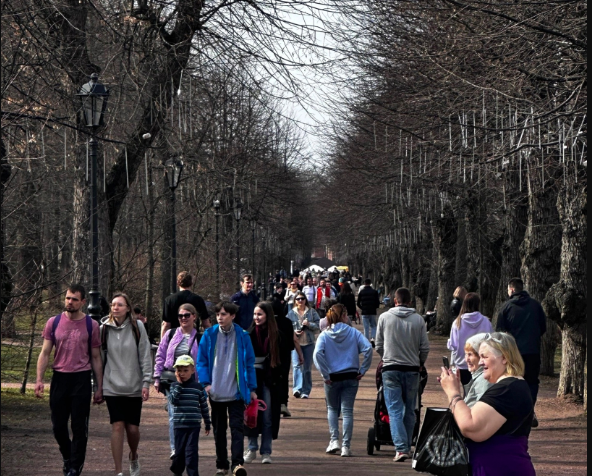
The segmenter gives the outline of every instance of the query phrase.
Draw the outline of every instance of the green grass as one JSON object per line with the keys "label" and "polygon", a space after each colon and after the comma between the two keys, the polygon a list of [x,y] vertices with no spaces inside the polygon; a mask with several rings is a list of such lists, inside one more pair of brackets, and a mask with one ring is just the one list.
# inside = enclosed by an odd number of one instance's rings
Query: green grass
{"label": "green grass", "polygon": [[37,398],[32,390],[27,390],[23,396],[18,389],[12,388],[1,388],[2,427],[18,424],[26,420],[38,420],[42,414],[49,414],[49,408],[48,404],[49,394],[46,388],[44,398]]}
{"label": "green grass", "polygon": [[[0,365],[1,370],[0,379],[3,383],[19,383],[23,380],[27,355],[28,351],[28,347],[24,345],[17,345],[3,344],[1,348]],[[33,350],[31,363],[29,371],[28,383],[35,383],[36,377],[36,366],[41,347],[35,346]],[[51,364],[53,360],[53,351],[52,356],[44,377],[45,381],[48,382],[52,373]]]}

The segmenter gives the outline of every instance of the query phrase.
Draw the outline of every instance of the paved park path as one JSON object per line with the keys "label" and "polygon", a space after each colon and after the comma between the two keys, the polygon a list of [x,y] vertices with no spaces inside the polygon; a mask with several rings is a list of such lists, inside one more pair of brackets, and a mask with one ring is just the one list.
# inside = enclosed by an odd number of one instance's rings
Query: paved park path
{"label": "paved park path", "polygon": [[[412,475],[417,474],[411,467],[411,462],[393,463],[394,447],[383,448],[373,456],[366,455],[366,434],[372,423],[376,394],[374,377],[379,358],[375,352],[371,371],[362,381],[355,408],[355,426],[352,447],[354,458],[324,455],[329,437],[322,383],[319,373],[314,369],[314,387],[309,400],[290,400],[290,409],[294,418],[283,419],[279,439],[273,443],[273,465],[262,465],[259,459],[247,467],[250,476],[268,475],[355,476],[378,475]],[[585,475],[587,471],[587,423],[581,406],[553,398],[557,383],[557,378],[544,380],[537,412],[542,425],[531,434],[531,453],[538,475]],[[2,462],[2,475],[61,475],[60,455],[52,435],[47,407],[43,406],[38,413],[21,424],[7,429],[3,427],[2,438],[21,443],[20,450],[8,450],[3,441]],[[143,476],[156,476],[169,475],[167,415],[164,409],[165,399],[160,395],[153,393],[144,408],[141,429],[140,458]],[[109,444],[110,429],[106,405],[92,407],[90,436],[84,475],[114,475]],[[447,354],[444,338],[431,336],[432,348],[428,362],[429,381],[423,399],[424,406],[442,406],[446,403],[444,395],[436,381],[442,356]],[[215,469],[215,454],[213,436],[205,437],[202,432],[200,443],[200,476],[213,476]]]}

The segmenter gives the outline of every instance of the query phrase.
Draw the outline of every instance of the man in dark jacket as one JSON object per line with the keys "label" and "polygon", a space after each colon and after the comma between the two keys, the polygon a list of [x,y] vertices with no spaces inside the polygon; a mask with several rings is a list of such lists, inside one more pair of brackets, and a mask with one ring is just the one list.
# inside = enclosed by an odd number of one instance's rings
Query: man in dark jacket
{"label": "man in dark jacket", "polygon": [[190,273],[186,271],[181,271],[177,277],[177,285],[180,291],[169,296],[164,300],[161,330],[161,338],[167,332],[180,326],[179,320],[177,315],[179,307],[183,304],[191,304],[195,307],[201,321],[202,327],[205,329],[211,327],[208,311],[205,302],[202,297],[192,292],[193,279]]}
{"label": "man in dark jacket", "polygon": [[364,282],[364,286],[360,291],[358,295],[358,306],[361,310],[362,319],[364,327],[364,335],[371,343],[374,348],[375,345],[375,341],[377,326],[377,309],[379,308],[380,304],[378,292],[372,288],[372,283],[370,279],[366,279]]}
{"label": "man in dark jacket", "polygon": [[253,316],[256,305],[259,301],[259,298],[253,290],[253,276],[249,274],[244,274],[241,279],[241,290],[231,297],[231,301],[239,307],[238,313],[235,319],[235,323],[242,327],[245,331],[249,329],[253,321]]}
{"label": "man in dark jacket", "polygon": [[[525,364],[525,373],[524,377],[530,388],[533,401],[536,404],[539,387],[541,337],[546,331],[546,316],[540,303],[531,297],[524,289],[523,281],[519,278],[514,278],[509,281],[508,288],[509,299],[502,308],[498,316],[496,331],[509,333],[514,337]],[[532,426],[538,426],[536,418]]]}

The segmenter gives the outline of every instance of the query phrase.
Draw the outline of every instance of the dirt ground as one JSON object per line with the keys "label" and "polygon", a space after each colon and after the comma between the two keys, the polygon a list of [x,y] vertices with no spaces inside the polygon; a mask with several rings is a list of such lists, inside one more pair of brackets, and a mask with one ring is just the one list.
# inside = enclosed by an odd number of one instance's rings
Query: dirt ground
{"label": "dirt ground", "polygon": [[[355,457],[348,459],[325,455],[324,451],[329,439],[324,398],[320,376],[315,369],[313,391],[309,400],[291,400],[289,405],[294,418],[283,420],[279,440],[274,442],[273,465],[260,465],[260,458],[248,467],[249,475],[276,475],[287,472],[298,475],[390,475],[396,470],[397,474],[408,475],[416,474],[409,462],[393,464],[394,448],[383,448],[373,456],[366,455],[366,436],[372,421],[376,395],[373,371],[362,381],[355,408],[355,427],[352,449]],[[3,391],[1,406],[1,475],[61,476],[61,458],[51,431],[50,416],[47,399],[40,401],[31,396],[21,397]],[[543,378],[537,412],[541,425],[531,433],[530,451],[537,473],[541,475],[587,475],[587,419],[580,405],[555,397],[557,378]],[[143,476],[169,475],[167,416],[164,407],[165,401],[161,395],[152,394],[143,411],[141,428],[140,459]],[[85,475],[114,475],[109,443],[110,429],[106,405],[92,408]],[[423,406],[444,406],[446,400],[436,380],[442,355],[446,355],[445,339],[431,336],[432,348],[428,362],[429,382],[423,397]],[[215,454],[212,436],[206,437],[202,434],[200,442],[200,472],[202,476],[213,475],[215,471]],[[375,353],[372,369],[376,369],[379,359]],[[124,465],[125,474],[130,474]]]}

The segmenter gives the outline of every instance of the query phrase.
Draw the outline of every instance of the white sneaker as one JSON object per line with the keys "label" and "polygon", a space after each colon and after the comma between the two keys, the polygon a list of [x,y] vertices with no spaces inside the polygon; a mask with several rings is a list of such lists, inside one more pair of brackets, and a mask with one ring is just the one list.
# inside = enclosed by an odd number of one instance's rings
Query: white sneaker
{"label": "white sneaker", "polygon": [[340,447],[339,441],[338,440],[334,440],[332,441],[331,441],[326,451],[327,454],[335,454],[339,451]]}
{"label": "white sneaker", "polygon": [[175,450],[172,450],[170,454],[170,460],[172,460],[174,458],[175,454]]}
{"label": "white sneaker", "polygon": [[272,464],[272,460],[271,455],[267,454],[263,454],[265,455],[262,455],[262,464]]}
{"label": "white sneaker", "polygon": [[353,455],[353,454],[350,448],[344,446],[344,447],[341,448],[341,457],[352,457]]}
{"label": "white sneaker", "polygon": [[217,469],[215,475],[216,476],[227,476],[228,474],[228,470],[221,469]]}
{"label": "white sneaker", "polygon": [[140,468],[139,457],[137,457],[136,460],[130,460],[130,476],[140,476]]}
{"label": "white sneaker", "polygon": [[244,456],[244,461],[249,464],[253,462],[256,458],[257,454],[256,455],[256,451],[253,451],[249,449],[245,451]]}
{"label": "white sneaker", "polygon": [[302,394],[300,398],[303,399],[309,399],[309,395],[307,394]]}

